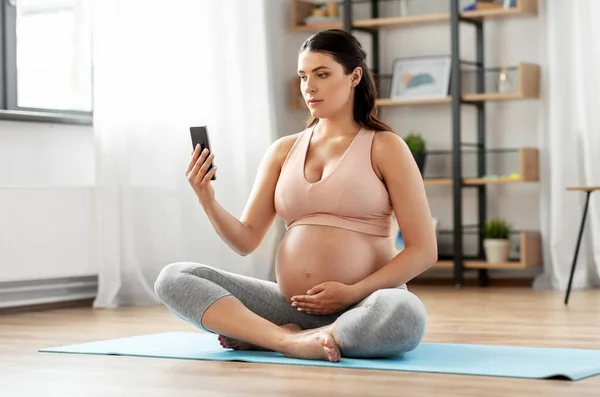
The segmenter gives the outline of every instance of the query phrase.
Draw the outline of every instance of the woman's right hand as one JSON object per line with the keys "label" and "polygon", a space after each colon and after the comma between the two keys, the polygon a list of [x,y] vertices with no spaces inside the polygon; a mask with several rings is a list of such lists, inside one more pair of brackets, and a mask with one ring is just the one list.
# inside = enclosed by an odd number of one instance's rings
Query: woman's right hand
{"label": "woman's right hand", "polygon": [[215,195],[214,190],[211,184],[211,179],[216,171],[216,166],[213,165],[212,169],[207,172],[208,168],[212,162],[214,158],[213,154],[208,155],[208,150],[204,149],[200,154],[200,145],[197,145],[192,154],[191,159],[186,171],[186,175],[189,182],[197,196],[201,204],[204,206],[214,201]]}

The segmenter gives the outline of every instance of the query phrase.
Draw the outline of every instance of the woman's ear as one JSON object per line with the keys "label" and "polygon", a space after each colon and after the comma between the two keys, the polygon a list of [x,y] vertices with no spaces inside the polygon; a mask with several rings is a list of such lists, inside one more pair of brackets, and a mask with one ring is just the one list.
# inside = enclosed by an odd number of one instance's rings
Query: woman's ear
{"label": "woman's ear", "polygon": [[362,79],[363,71],[361,67],[356,67],[351,74],[351,81],[352,87],[355,87],[359,84],[361,79]]}

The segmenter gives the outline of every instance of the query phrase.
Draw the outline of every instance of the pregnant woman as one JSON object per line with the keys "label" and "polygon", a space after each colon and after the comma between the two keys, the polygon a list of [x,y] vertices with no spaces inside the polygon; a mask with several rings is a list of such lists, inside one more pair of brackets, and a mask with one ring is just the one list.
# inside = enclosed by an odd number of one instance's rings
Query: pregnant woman
{"label": "pregnant woman", "polygon": [[[311,116],[305,131],[278,139],[265,153],[246,207],[239,220],[217,203],[210,179],[217,168],[207,171],[215,156],[194,149],[186,175],[215,231],[237,254],[248,255],[258,247],[277,215],[286,222],[286,233],[279,247],[276,262],[276,283],[224,271],[215,266],[187,262],[173,263],[163,268],[155,284],[155,292],[164,305],[181,318],[201,329],[218,334],[223,348],[277,351],[288,357],[336,361],[341,357],[378,358],[394,356],[415,349],[422,340],[426,327],[426,311],[421,301],[407,289],[406,283],[437,262],[437,246],[432,220],[420,173],[407,146],[376,114],[374,80],[366,64],[366,54],[354,36],[341,30],[329,30],[314,34],[302,44],[298,59],[299,84]],[[405,242],[405,249],[397,253],[391,233],[394,213]]]}

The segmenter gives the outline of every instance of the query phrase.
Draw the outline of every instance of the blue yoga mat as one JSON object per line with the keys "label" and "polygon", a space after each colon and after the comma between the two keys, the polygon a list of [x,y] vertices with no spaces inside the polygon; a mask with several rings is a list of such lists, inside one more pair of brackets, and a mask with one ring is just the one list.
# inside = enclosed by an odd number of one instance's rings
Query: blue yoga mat
{"label": "blue yoga mat", "polygon": [[221,348],[216,335],[207,333],[169,332],[49,348],[39,349],[38,352],[135,356],[161,358],[220,361],[237,361],[272,364],[320,366],[324,367],[405,371],[521,378],[578,380],[600,374],[600,350],[500,346],[442,343],[422,343],[414,350],[398,357],[386,359],[355,359],[342,357],[338,363],[315,360],[293,359],[273,351],[237,351]]}

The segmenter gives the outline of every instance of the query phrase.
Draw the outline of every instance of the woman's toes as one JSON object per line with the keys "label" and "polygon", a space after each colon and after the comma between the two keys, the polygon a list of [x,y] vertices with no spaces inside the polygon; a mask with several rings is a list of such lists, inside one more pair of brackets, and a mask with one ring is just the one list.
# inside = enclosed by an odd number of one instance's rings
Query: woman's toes
{"label": "woman's toes", "polygon": [[331,333],[323,332],[321,335],[321,341],[324,350],[327,355],[329,360],[333,362],[339,361],[341,354],[339,348],[336,343]]}
{"label": "woman's toes", "polygon": [[224,348],[232,348],[233,343],[234,345],[234,340],[228,337],[222,336],[219,339],[219,340],[221,344]]}

